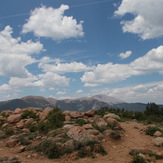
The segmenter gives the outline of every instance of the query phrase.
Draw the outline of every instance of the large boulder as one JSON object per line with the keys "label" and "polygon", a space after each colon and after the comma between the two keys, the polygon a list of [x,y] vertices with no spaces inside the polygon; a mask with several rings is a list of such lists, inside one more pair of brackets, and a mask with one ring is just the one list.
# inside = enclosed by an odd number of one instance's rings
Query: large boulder
{"label": "large boulder", "polygon": [[99,127],[106,127],[107,125],[106,121],[102,118],[98,118],[96,121],[96,125]]}
{"label": "large boulder", "polygon": [[52,108],[48,107],[44,109],[43,112],[41,112],[40,111],[39,116],[41,120],[45,120],[45,119],[49,113],[54,109]]}
{"label": "large boulder", "polygon": [[21,119],[21,114],[14,114],[16,115],[11,115],[7,118],[7,122],[12,123],[16,123],[20,121]]}
{"label": "large boulder", "polygon": [[92,124],[87,124],[83,125],[84,128],[88,130],[89,129],[93,129],[93,128]]}
{"label": "large boulder", "polygon": [[14,114],[22,114],[23,110],[19,108],[17,108],[14,110]]}
{"label": "large boulder", "polygon": [[95,111],[93,110],[89,110],[83,114],[86,116],[91,117],[93,117],[95,115]]}
{"label": "large boulder", "polygon": [[25,125],[24,120],[22,120],[16,124],[16,127],[21,129],[25,128],[26,124]]}
{"label": "large boulder", "polygon": [[106,119],[110,117],[115,119],[119,119],[121,118],[117,115],[113,113],[108,113],[102,117],[105,119]]}
{"label": "large boulder", "polygon": [[65,121],[71,121],[71,117],[69,115],[65,115]]}
{"label": "large boulder", "polygon": [[92,141],[98,141],[97,137],[89,133],[84,127],[79,126],[75,126],[71,128],[67,133],[67,135],[68,137],[73,139],[73,140],[78,142],[79,143],[83,144],[87,144],[87,142]]}
{"label": "large boulder", "polygon": [[87,130],[90,134],[94,135],[98,135],[100,132],[98,130],[94,129],[90,129],[88,130]]}
{"label": "large boulder", "polygon": [[82,117],[82,114],[79,112],[75,111],[71,111],[69,114],[71,118],[78,118]]}
{"label": "large boulder", "polygon": [[72,111],[67,110],[62,113],[65,115],[70,115],[70,112]]}

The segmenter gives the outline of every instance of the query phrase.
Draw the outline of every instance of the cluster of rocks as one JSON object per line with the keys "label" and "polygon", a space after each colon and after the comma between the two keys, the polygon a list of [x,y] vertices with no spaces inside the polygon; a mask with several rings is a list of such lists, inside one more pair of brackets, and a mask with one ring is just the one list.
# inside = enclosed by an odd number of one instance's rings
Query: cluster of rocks
{"label": "cluster of rocks", "polygon": [[[28,144],[36,144],[35,141],[38,144],[45,140],[54,142],[66,150],[75,150],[75,145],[78,144],[85,146],[90,142],[96,142],[99,144],[99,148],[101,148],[101,142],[105,142],[106,140],[111,138],[115,139],[119,139],[123,130],[120,124],[117,120],[121,118],[117,115],[112,113],[106,113],[104,116],[96,115],[94,111],[90,110],[84,113],[82,113],[75,111],[64,111],[65,120],[62,127],[54,130],[49,131],[47,134],[44,134],[37,132],[35,134],[30,131],[28,127],[29,124],[37,124],[41,122],[46,122],[47,120],[46,118],[53,109],[51,108],[46,108],[43,110],[40,108],[36,108],[31,107],[27,108],[21,109],[18,108],[13,111],[2,111],[0,114],[0,121],[3,122],[0,127],[0,138],[5,137],[6,131],[11,130],[15,132],[8,136],[5,146],[11,148],[19,146],[18,152],[24,152],[28,148]],[[29,111],[35,113],[37,117],[37,120],[30,117],[22,118],[25,111]],[[30,141],[31,134],[35,135]]]}
{"label": "cluster of rocks", "polygon": [[[152,151],[148,149],[132,149],[129,153],[130,155],[134,157],[135,162],[136,162],[136,158],[137,158],[137,162],[143,162],[143,161],[139,161],[141,160],[145,160],[144,161],[145,162],[156,162],[156,160],[158,160],[163,159],[163,153],[161,152],[157,152],[157,153]],[[140,158],[142,159],[139,159]]]}
{"label": "cluster of rocks", "polygon": [[153,125],[148,125],[146,129],[145,130],[145,131],[150,129],[151,131],[151,136],[155,137],[154,138],[153,141],[154,145],[159,147],[163,147],[163,130],[162,129],[157,127],[156,125],[152,124]]}

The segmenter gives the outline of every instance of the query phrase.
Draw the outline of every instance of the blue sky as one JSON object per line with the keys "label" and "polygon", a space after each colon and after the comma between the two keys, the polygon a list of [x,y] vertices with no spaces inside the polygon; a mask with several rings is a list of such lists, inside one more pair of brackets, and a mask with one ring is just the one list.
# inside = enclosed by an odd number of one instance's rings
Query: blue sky
{"label": "blue sky", "polygon": [[26,1],[18,0],[1,0],[0,11],[0,101],[31,95],[38,95],[48,97],[53,97],[58,99],[83,97],[98,94],[103,94],[117,98],[129,102],[150,102],[163,103],[162,99],[163,95],[163,19],[162,0],[88,0],[39,0],[35,1],[31,0]]}

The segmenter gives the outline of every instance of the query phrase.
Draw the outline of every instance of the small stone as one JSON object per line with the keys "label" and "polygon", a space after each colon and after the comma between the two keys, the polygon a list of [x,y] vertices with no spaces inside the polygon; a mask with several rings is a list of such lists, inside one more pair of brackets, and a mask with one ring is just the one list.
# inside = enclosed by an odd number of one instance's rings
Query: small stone
{"label": "small stone", "polygon": [[12,148],[18,143],[17,139],[11,139],[7,141],[6,146],[7,147]]}
{"label": "small stone", "polygon": [[154,145],[159,146],[163,146],[163,137],[157,137],[153,140],[154,144]]}
{"label": "small stone", "polygon": [[144,159],[146,159],[146,156],[144,154],[140,153],[139,152],[138,156]]}
{"label": "small stone", "polygon": [[17,152],[20,153],[24,152],[26,148],[26,146],[21,146],[18,150]]}
{"label": "small stone", "polygon": [[93,126],[90,124],[86,124],[82,126],[86,129],[93,129]]}
{"label": "small stone", "polygon": [[163,135],[160,131],[156,131],[154,134],[154,136],[159,137],[163,136]]}

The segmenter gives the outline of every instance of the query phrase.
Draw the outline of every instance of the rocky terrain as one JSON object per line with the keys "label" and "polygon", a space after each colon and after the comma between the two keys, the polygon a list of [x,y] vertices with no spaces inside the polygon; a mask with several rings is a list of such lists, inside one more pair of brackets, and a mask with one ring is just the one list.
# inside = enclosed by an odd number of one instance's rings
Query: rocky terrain
{"label": "rocky terrain", "polygon": [[61,112],[58,108],[44,108],[46,109],[29,107],[24,109],[17,108],[13,111],[7,110],[0,112],[0,162],[7,163],[16,163],[20,162],[25,163],[27,162],[32,163],[66,163],[64,162],[73,163],[84,163],[82,162],[92,163],[92,161],[96,163],[127,163],[134,162],[132,163],[154,162],[161,163],[163,160],[163,131],[162,126],[151,125],[146,125],[133,121],[124,121],[116,114],[107,112],[103,115],[98,115],[95,111],[91,110],[86,112],[68,111]]}

